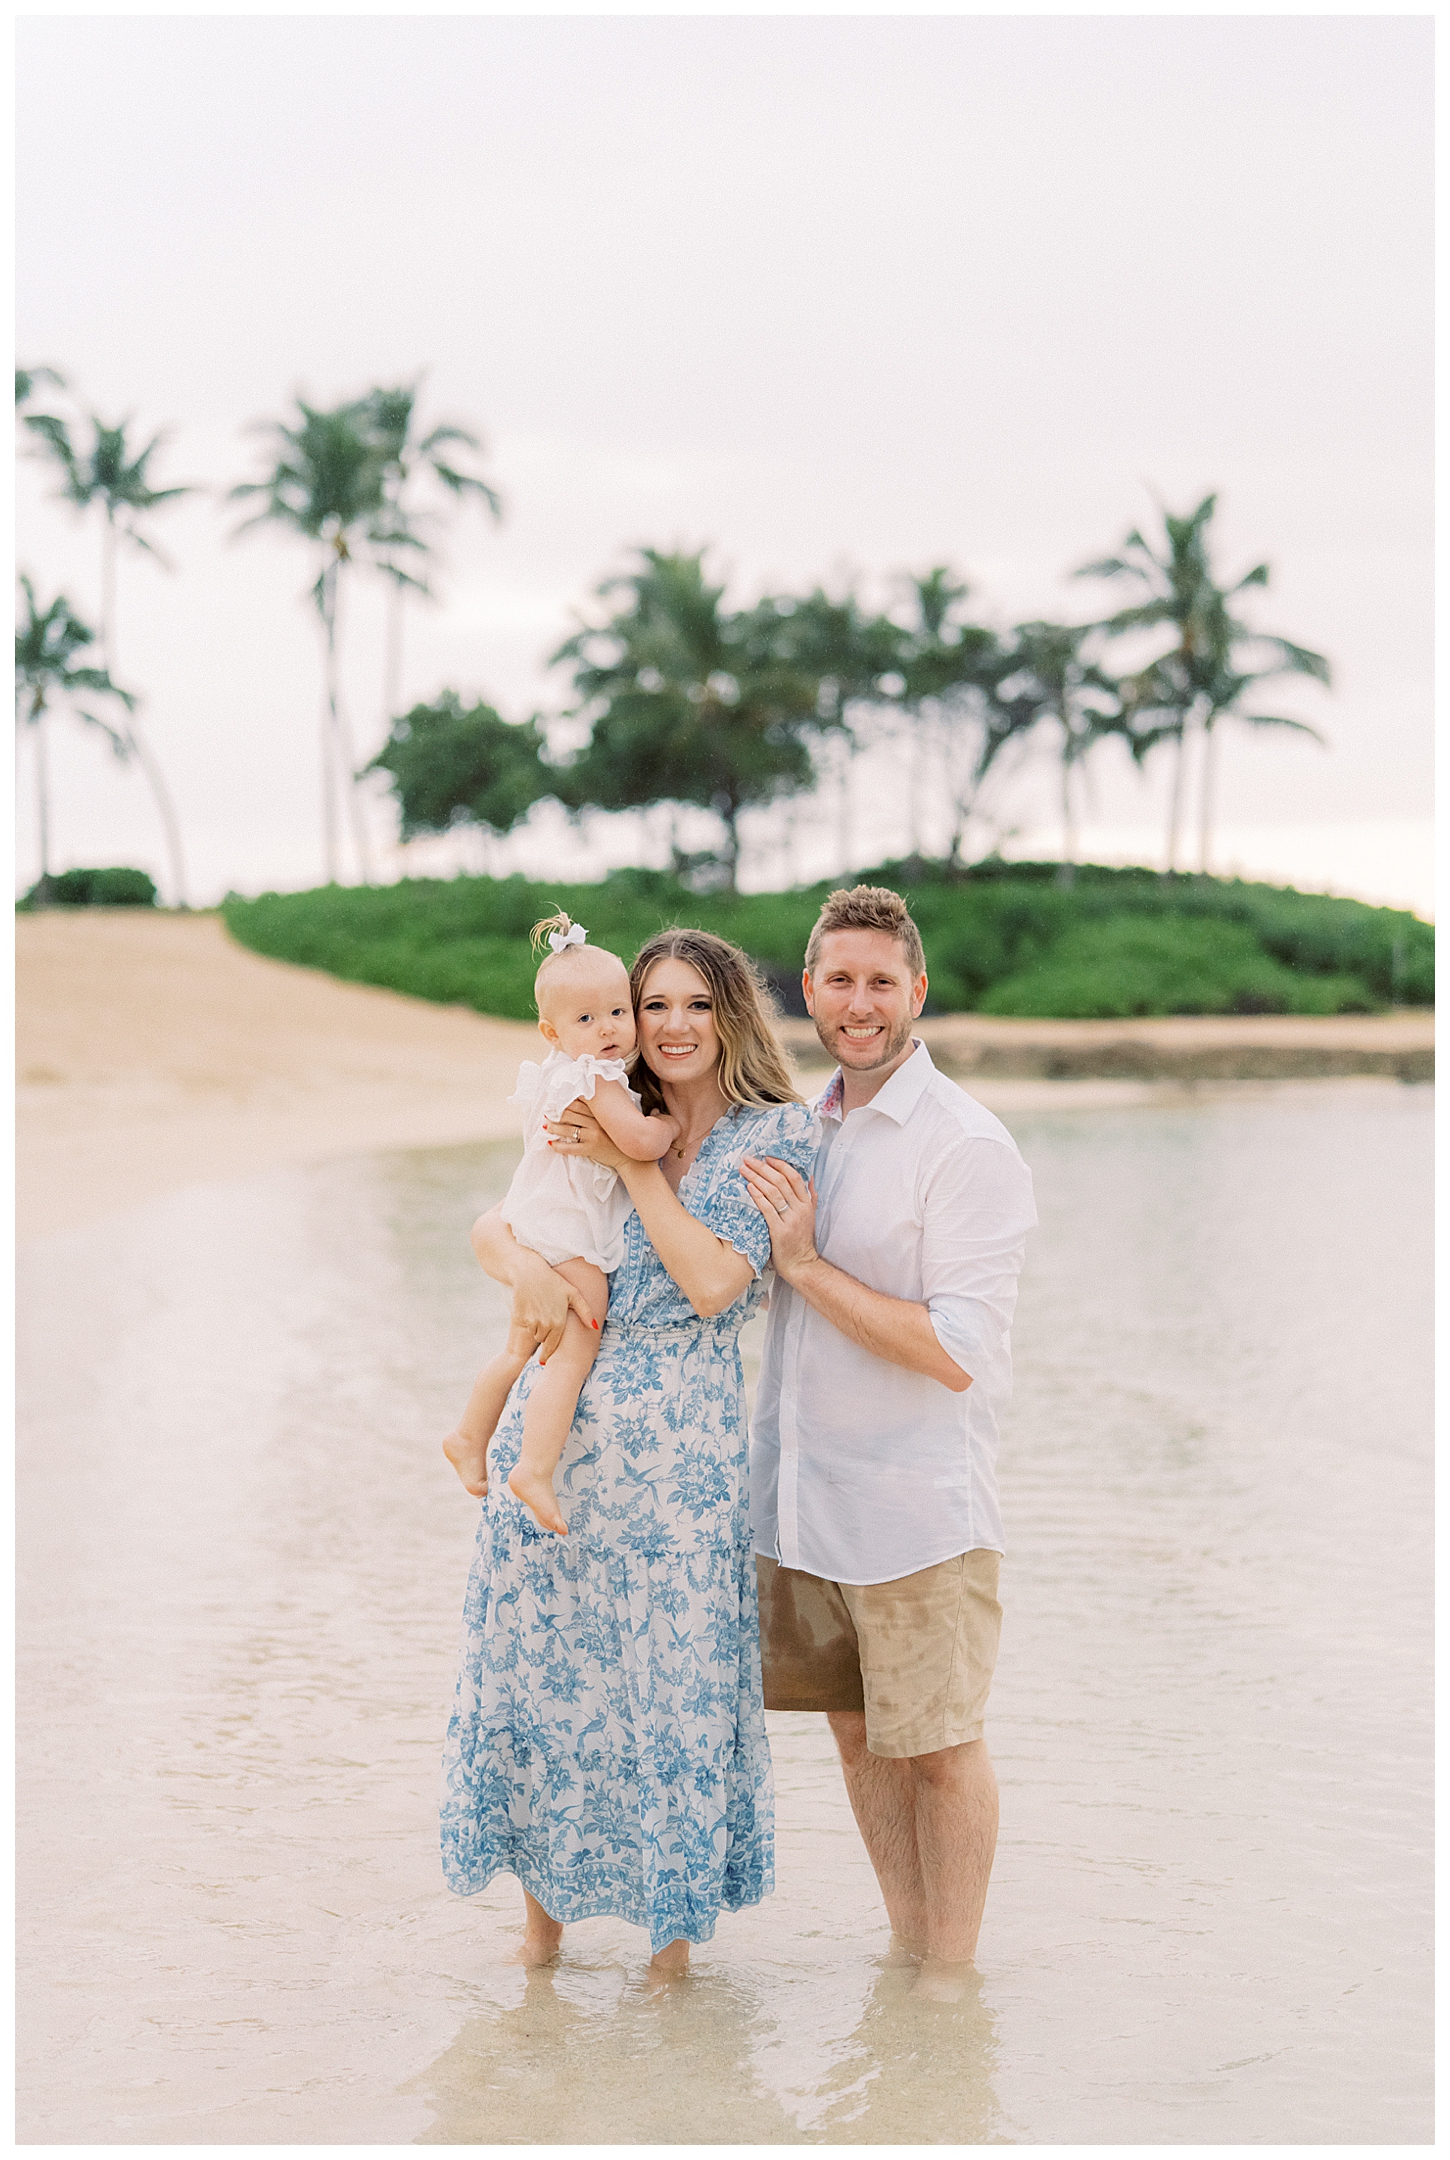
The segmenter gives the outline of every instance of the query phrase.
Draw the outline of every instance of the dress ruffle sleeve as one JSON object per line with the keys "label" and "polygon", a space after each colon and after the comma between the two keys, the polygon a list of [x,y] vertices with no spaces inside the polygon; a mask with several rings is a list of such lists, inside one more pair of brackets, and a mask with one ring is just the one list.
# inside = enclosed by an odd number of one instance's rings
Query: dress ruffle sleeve
{"label": "dress ruffle sleeve", "polygon": [[820,1138],[819,1120],[805,1105],[789,1104],[742,1113],[737,1130],[713,1170],[708,1188],[698,1204],[688,1195],[687,1204],[712,1231],[749,1260],[757,1279],[770,1261],[770,1235],[766,1220],[751,1198],[740,1171],[743,1156],[773,1157],[786,1162],[807,1180],[811,1177]]}
{"label": "dress ruffle sleeve", "polygon": [[627,1067],[623,1060],[586,1057],[576,1059],[561,1058],[556,1066],[552,1061],[544,1072],[542,1117],[555,1122],[572,1100],[591,1100],[598,1083],[618,1081],[627,1084]]}

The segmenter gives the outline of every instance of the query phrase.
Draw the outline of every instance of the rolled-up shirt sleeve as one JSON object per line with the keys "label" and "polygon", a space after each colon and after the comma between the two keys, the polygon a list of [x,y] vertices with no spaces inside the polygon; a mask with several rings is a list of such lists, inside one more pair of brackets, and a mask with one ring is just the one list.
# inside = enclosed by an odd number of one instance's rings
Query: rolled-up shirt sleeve
{"label": "rolled-up shirt sleeve", "polygon": [[1028,1233],[1037,1221],[1030,1171],[1014,1148],[989,1136],[966,1136],[929,1170],[920,1191],[923,1289],[934,1333],[943,1350],[974,1381],[988,1372],[1008,1378],[1010,1330]]}

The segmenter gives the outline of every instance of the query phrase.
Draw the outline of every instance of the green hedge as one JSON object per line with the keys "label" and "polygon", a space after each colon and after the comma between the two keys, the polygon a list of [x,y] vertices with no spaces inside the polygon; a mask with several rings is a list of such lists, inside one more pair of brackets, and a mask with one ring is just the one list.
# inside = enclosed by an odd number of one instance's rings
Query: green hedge
{"label": "green hedge", "polygon": [[[952,879],[919,865],[888,865],[859,877],[905,893],[923,933],[931,984],[928,1012],[972,1010],[1057,1017],[1192,1012],[1337,1012],[1433,1002],[1434,928],[1407,912],[1235,881],[1090,867],[1064,888],[1053,865],[987,865]],[[795,892],[741,896],[695,894],[665,874],[631,869],[589,886],[463,877],[226,900],[222,912],[233,936],[256,951],[343,977],[508,1017],[533,1018],[530,926],[561,906],[587,925],[591,939],[629,957],[655,930],[677,921],[705,927],[740,944],[761,964],[788,1008],[798,1009],[800,955],[831,881]]]}
{"label": "green hedge", "polygon": [[46,906],[79,907],[156,906],[157,888],[148,874],[138,869],[122,867],[74,869],[37,881],[17,904],[22,911],[34,911]]}

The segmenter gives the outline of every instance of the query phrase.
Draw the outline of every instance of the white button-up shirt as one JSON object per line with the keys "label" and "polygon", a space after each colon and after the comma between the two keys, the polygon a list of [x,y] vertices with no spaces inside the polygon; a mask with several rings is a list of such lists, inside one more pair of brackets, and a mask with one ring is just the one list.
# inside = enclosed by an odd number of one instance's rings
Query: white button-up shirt
{"label": "white button-up shirt", "polygon": [[784,1565],[855,1585],[889,1581],[978,1547],[1003,1550],[995,1472],[999,1414],[1011,1392],[1010,1327],[1028,1230],[1036,1223],[1031,1176],[1011,1136],[995,1116],[936,1070],[922,1043],[868,1103],[842,1118],[839,1070],[816,1104],[825,1132],[817,1160],[816,1250],[830,1263],[886,1296],[927,1304],[936,1339],[973,1382],[963,1394],[868,1352],[777,1278],[773,1286],[752,1437],[751,1482],[755,1547]]}

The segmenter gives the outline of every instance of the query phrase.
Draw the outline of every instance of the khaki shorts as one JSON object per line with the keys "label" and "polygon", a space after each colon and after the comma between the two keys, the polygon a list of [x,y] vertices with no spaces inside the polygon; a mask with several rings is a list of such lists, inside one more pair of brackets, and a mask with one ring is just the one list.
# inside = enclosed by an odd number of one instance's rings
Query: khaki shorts
{"label": "khaki shorts", "polygon": [[1001,1608],[997,1597],[1000,1554],[981,1547],[893,1581],[865,1586],[837,1583],[756,1554],[765,1705],[770,1710],[865,1711],[868,1750],[891,1759],[925,1754],[980,1739],[1000,1638]]}

